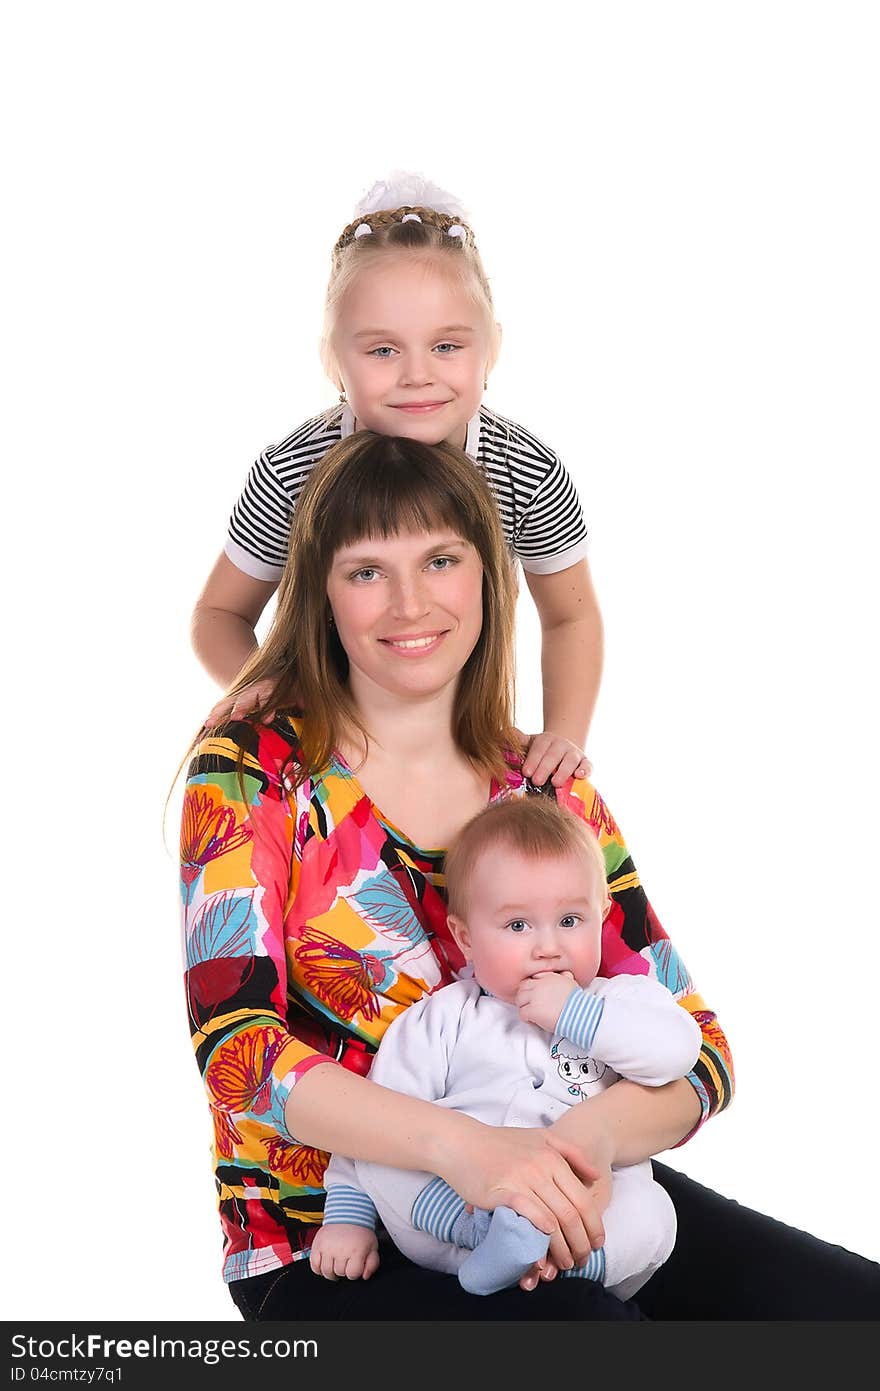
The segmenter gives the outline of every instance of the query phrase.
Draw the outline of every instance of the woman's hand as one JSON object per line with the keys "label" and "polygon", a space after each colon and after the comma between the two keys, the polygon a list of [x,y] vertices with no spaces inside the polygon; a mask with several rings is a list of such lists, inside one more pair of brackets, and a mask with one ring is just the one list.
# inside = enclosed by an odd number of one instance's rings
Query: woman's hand
{"label": "woman's hand", "polygon": [[310,1265],[313,1272],[329,1280],[346,1279],[369,1279],[379,1267],[378,1243],[375,1232],[361,1226],[343,1223],[332,1223],[321,1226],[312,1243],[310,1255]]}
{"label": "woman's hand", "polygon": [[523,775],[540,788],[550,778],[554,786],[562,786],[570,777],[587,778],[593,769],[582,749],[563,736],[546,731],[533,736],[522,735],[523,740],[528,746],[522,769]]}
{"label": "woman's hand", "polygon": [[560,1270],[548,1256],[538,1262],[519,1280],[519,1287],[526,1291],[530,1291],[537,1287],[538,1282],[552,1282],[557,1276]]}
{"label": "woman's hand", "polygon": [[549,1257],[561,1270],[585,1263],[591,1251],[605,1240],[601,1217],[610,1197],[610,1166],[591,1162],[581,1146],[555,1134],[553,1129],[494,1127],[476,1123],[462,1144],[462,1136],[451,1154],[438,1167],[438,1172],[469,1204],[489,1210],[504,1205],[512,1208],[550,1236]]}
{"label": "woman's hand", "polygon": [[[605,1237],[604,1228],[601,1218],[611,1199],[613,1180],[610,1165],[606,1165],[598,1178],[588,1189],[592,1209],[586,1220],[587,1229],[594,1233],[592,1241],[592,1248],[597,1249],[603,1245]],[[533,1290],[539,1282],[551,1281],[557,1277],[559,1270],[572,1268],[565,1264],[556,1262],[553,1258],[553,1248],[552,1243],[547,1256],[528,1271],[519,1281],[520,1288],[527,1291]],[[585,1264],[589,1254],[580,1258],[575,1258],[574,1265],[579,1266]]]}
{"label": "woman's hand", "polygon": [[262,708],[270,698],[277,684],[277,677],[269,677],[245,687],[239,694],[223,696],[212,708],[205,721],[204,728],[211,729],[230,719],[244,719],[259,707],[261,711],[261,720],[268,724],[276,714],[273,708]]}

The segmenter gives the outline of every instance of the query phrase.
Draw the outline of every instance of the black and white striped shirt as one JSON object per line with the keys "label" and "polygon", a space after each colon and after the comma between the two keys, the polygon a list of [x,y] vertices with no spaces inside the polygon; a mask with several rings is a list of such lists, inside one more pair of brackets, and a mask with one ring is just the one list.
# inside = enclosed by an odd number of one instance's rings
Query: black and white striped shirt
{"label": "black and white striped shirt", "polygon": [[[587,532],[578,496],[570,477],[555,453],[522,427],[483,407],[468,425],[466,451],[482,470],[496,498],[506,540],[526,571],[552,574],[573,565],[587,554]],[[231,516],[225,553],[239,569],[259,580],[279,580],[286,560],[291,514],[310,472],[327,450],[354,431],[354,419],[347,405],[329,416],[326,412],[307,421],[285,439],[262,452],[253,465]]]}

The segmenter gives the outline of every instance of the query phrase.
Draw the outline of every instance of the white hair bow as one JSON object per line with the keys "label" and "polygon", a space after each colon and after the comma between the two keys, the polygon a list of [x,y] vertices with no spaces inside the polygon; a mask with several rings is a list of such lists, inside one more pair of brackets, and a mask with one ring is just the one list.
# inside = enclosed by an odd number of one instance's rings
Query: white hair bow
{"label": "white hair bow", "polygon": [[466,210],[453,195],[416,173],[393,171],[387,178],[374,183],[355,207],[353,217],[365,217],[374,212],[406,206],[421,206],[455,217],[464,222],[468,221]]}

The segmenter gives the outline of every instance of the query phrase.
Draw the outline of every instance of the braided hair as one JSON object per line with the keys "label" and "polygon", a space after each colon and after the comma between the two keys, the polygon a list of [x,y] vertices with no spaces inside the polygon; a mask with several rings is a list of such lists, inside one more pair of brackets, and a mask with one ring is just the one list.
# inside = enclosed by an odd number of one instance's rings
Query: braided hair
{"label": "braided hair", "polygon": [[489,366],[493,365],[497,352],[497,334],[491,288],[477,248],[473,230],[456,215],[420,205],[403,205],[395,208],[372,211],[356,218],[345,227],[333,247],[330,274],[325,305],[325,321],[321,344],[321,358],[328,376],[339,387],[339,374],[332,345],[339,305],[357,275],[379,263],[390,253],[420,253],[433,259],[459,276],[485,314],[492,349]]}

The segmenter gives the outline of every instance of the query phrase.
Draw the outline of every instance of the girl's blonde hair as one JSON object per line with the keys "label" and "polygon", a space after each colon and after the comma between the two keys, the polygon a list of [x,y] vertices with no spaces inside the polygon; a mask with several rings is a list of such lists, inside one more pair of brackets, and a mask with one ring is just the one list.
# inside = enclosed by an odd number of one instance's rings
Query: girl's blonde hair
{"label": "girl's blonde hair", "polygon": [[434,264],[458,280],[484,313],[489,346],[486,368],[487,375],[497,359],[500,340],[489,282],[471,228],[454,215],[426,207],[405,205],[394,209],[371,212],[350,222],[340,235],[333,249],[320,350],[322,363],[329,379],[341,390],[342,384],[334,347],[334,336],[341,303],[358,275],[388,261],[392,254],[415,257]]}
{"label": "girl's blonde hair", "polygon": [[246,665],[228,694],[235,695],[256,681],[271,680],[274,687],[255,712],[300,707],[304,713],[298,781],[325,768],[342,733],[354,729],[368,739],[347,687],[348,661],[333,623],[326,585],[334,557],[341,548],[368,537],[385,538],[407,531],[425,532],[446,527],[474,546],[482,565],[483,622],[480,636],[460,675],[453,716],[453,732],[457,745],[473,763],[502,778],[506,769],[505,752],[522,744],[513,725],[515,576],[493,497],[476,466],[462,451],[446,443],[429,446],[416,441],[359,431],[331,448],[312,472],[294,511],[286,566],[278,591],[276,612],[265,640]]}
{"label": "girl's blonde hair", "polygon": [[469,820],[445,856],[445,873],[449,913],[467,921],[467,891],[478,860],[490,848],[503,845],[529,860],[535,860],[573,855],[586,861],[595,876],[603,914],[609,902],[604,858],[595,829],[573,812],[561,807],[555,800],[543,795],[509,798],[491,805]]}

